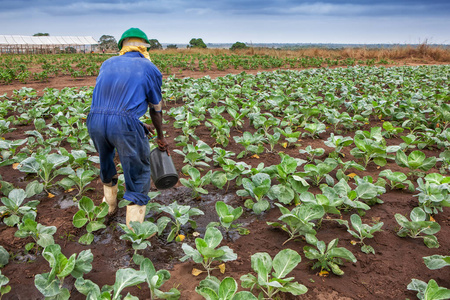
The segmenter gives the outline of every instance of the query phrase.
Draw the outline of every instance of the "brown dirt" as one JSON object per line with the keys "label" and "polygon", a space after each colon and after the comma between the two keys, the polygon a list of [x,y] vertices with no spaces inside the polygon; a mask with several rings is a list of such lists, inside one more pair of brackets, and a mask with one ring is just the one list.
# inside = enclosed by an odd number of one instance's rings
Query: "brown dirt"
{"label": "brown dirt", "polygon": [[[450,273],[427,270],[421,257],[437,254],[450,255],[450,211],[446,210],[434,217],[443,229],[436,235],[441,245],[439,249],[429,249],[418,239],[401,238],[396,235],[397,224],[394,218],[396,212],[407,216],[418,201],[409,191],[389,191],[380,198],[386,203],[374,206],[363,218],[363,223],[371,223],[377,220],[384,222],[383,231],[375,234],[375,238],[367,240],[367,244],[375,247],[376,255],[365,254],[350,243],[352,239],[344,227],[331,220],[324,220],[317,236],[326,243],[339,236],[339,246],[345,247],[353,252],[358,261],[354,263],[345,262],[343,269],[345,274],[340,277],[332,274],[327,277],[319,277],[316,270],[311,270],[311,264],[304,256],[302,249],[306,244],[304,240],[292,241],[282,246],[287,237],[285,233],[267,226],[266,221],[274,221],[281,215],[276,207],[258,218],[246,211],[241,220],[250,231],[250,235],[228,239],[223,242],[238,254],[238,260],[226,264],[226,271],[224,275],[215,270],[213,274],[221,279],[230,275],[239,282],[240,276],[251,272],[250,257],[257,252],[268,252],[272,257],[284,248],[290,248],[302,254],[302,262],[291,274],[299,282],[307,286],[309,290],[301,299],[415,299],[415,293],[405,290],[412,277],[425,281],[434,278],[440,286],[450,287]],[[89,246],[82,246],[76,242],[86,230],[73,228],[72,219],[77,210],[76,205],[61,209],[61,204],[71,199],[71,193],[65,193],[56,187],[51,192],[57,196],[50,199],[44,194],[39,195],[38,217],[37,221],[45,225],[53,225],[59,227],[54,239],[63,248],[62,252],[67,256],[90,248],[94,255],[93,270],[84,276],[101,286],[114,284],[114,273],[120,268],[130,267],[137,268],[131,261],[131,245],[119,239],[121,232],[115,226],[116,222],[125,222],[125,209],[120,209],[117,215],[109,222],[110,226],[96,234],[96,240]],[[34,286],[34,275],[50,271],[48,264],[40,254],[32,261],[22,262],[24,245],[31,240],[14,238],[15,229],[0,224],[0,244],[16,256],[0,271],[9,278],[12,291],[2,299],[44,299]],[[200,268],[193,262],[180,263],[179,258],[183,256],[180,243],[166,243],[164,238],[151,239],[152,246],[140,252],[152,260],[157,269],[164,268],[169,269],[172,277],[163,287],[165,291],[174,286],[179,288],[183,299],[202,299],[194,290],[205,274],[195,277],[191,274],[192,267]],[[205,212],[205,216],[195,218],[198,224],[197,232],[204,233],[206,224],[217,219],[214,208],[214,201],[227,199],[232,206],[243,205],[243,200],[236,196],[233,184],[228,192],[208,187],[210,193],[198,201],[191,199],[189,191],[179,183],[175,188],[163,193],[154,200],[166,205],[176,200],[180,203],[198,207]],[[29,83],[25,86],[35,88],[41,95],[45,87],[57,88],[91,86],[95,84],[95,77],[82,78],[77,80],[65,76],[51,79],[45,83]],[[27,179],[22,173],[7,166],[0,169],[3,180],[13,183],[16,187],[25,188]],[[266,166],[280,162],[278,154],[264,153],[258,159],[246,158],[248,164],[256,166],[263,161]],[[327,148],[323,143],[332,131],[329,130],[318,139],[303,138],[301,149],[307,146]],[[90,185],[95,189],[86,193],[98,205],[102,198],[102,188],[100,180],[96,180]],[[140,288],[125,289],[141,299],[149,299],[148,287],[143,283]],[[206,128],[198,128],[196,132],[202,140],[212,145],[214,141]],[[65,285],[72,293],[71,299],[84,299],[73,286],[73,279],[67,279]],[[0,87],[0,96],[4,93],[11,94],[14,89],[20,89],[24,84],[15,84]],[[283,149],[280,145],[276,150],[285,152],[293,157],[306,158],[298,153],[298,148]],[[365,172],[355,171],[360,176],[377,174],[382,171],[371,164]],[[183,72],[176,77],[202,77],[205,73]],[[172,138],[179,134],[179,130],[168,131],[171,149],[176,148]],[[183,165],[181,156],[173,155],[174,163],[179,171]],[[16,138],[28,129],[20,127],[7,138]],[[193,231],[186,228],[186,242],[193,244]],[[241,151],[240,146],[232,143],[226,148],[237,153]],[[207,72],[212,77],[222,76],[230,72]],[[396,164],[389,163],[385,168],[401,170]],[[251,131],[248,120],[241,132]],[[298,299],[290,295],[280,295],[280,299]],[[431,150],[426,154],[437,156],[437,151]],[[309,188],[314,194],[321,191],[317,188]],[[351,213],[344,213],[343,218],[348,219]],[[370,125],[378,126],[375,120]],[[242,134],[235,131],[230,135]],[[253,74],[259,71],[246,71]],[[436,168],[430,172],[439,172]]]}

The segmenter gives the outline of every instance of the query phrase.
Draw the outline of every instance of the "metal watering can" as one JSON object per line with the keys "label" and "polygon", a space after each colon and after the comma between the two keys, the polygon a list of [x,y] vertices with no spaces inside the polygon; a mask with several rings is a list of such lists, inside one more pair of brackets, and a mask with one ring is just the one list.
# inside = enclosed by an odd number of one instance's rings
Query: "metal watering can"
{"label": "metal watering can", "polygon": [[178,181],[179,177],[171,157],[167,153],[167,151],[162,151],[158,148],[154,148],[150,153],[150,159],[151,177],[157,189],[160,190],[172,188]]}

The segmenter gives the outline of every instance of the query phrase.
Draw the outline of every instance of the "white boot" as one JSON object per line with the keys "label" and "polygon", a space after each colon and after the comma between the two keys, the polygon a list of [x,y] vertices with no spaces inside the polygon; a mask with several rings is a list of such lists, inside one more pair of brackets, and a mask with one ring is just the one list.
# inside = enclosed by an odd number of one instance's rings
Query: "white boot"
{"label": "white boot", "polygon": [[137,221],[141,223],[144,221],[146,209],[146,206],[134,205],[127,205],[126,220],[126,224],[129,229],[132,230],[130,223],[131,222]]}
{"label": "white boot", "polygon": [[113,186],[103,185],[104,189],[104,195],[103,202],[105,202],[109,205],[108,214],[110,215],[114,214],[117,208],[117,198],[118,186],[117,184]]}

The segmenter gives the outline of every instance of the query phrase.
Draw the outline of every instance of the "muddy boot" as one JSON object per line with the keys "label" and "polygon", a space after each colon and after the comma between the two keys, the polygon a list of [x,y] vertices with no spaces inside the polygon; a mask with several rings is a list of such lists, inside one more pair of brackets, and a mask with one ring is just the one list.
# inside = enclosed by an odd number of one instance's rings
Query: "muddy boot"
{"label": "muddy boot", "polygon": [[126,224],[129,229],[132,230],[132,229],[129,223],[132,222],[137,221],[141,223],[144,221],[145,214],[146,210],[146,206],[134,205],[127,205],[126,220]]}
{"label": "muddy boot", "polygon": [[117,198],[118,186],[117,184],[113,186],[107,184],[103,186],[104,188],[104,195],[103,202],[107,203],[109,207],[108,211],[108,215],[112,215],[116,212],[117,208]]}

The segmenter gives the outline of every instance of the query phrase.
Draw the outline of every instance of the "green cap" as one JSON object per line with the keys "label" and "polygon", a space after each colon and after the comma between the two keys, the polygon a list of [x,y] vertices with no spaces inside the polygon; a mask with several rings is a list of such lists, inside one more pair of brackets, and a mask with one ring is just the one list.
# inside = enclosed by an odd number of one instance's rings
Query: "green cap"
{"label": "green cap", "polygon": [[[123,33],[118,43],[118,47],[120,51],[122,48],[122,43],[124,39],[133,37],[138,38],[144,39],[146,42],[146,43],[150,44],[150,43],[147,36],[143,31],[138,28],[130,28]],[[151,49],[148,46],[147,50]]]}

